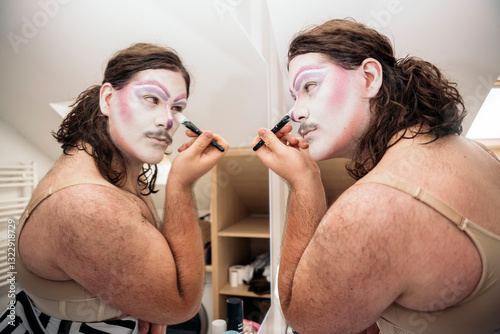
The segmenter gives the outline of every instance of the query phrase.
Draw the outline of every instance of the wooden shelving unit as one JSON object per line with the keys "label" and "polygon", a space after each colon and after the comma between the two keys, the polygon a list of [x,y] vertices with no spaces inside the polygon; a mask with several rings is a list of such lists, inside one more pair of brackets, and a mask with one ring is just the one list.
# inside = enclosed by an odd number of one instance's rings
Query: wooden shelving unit
{"label": "wooden shelving unit", "polygon": [[226,300],[234,296],[259,299],[270,298],[270,294],[258,295],[248,290],[249,286],[243,284],[232,288],[229,283],[229,267],[238,264],[242,265],[250,263],[257,256],[269,250],[269,171],[250,148],[231,148],[212,170],[211,178],[212,268],[213,300],[213,318],[226,319]]}
{"label": "wooden shelving unit", "polygon": [[[238,264],[248,264],[257,256],[269,250],[270,241],[269,214],[269,171],[250,148],[230,148],[225,157],[218,162],[211,173],[211,214],[212,264],[211,268],[213,288],[213,312],[214,319],[226,317],[226,299],[234,296],[257,299],[270,299],[270,294],[258,295],[248,289],[248,285],[241,285],[232,288],[229,283],[229,267]],[[336,159],[318,163],[322,171],[322,177],[329,205],[346,189],[355,182],[348,176],[345,167],[346,160]]]}

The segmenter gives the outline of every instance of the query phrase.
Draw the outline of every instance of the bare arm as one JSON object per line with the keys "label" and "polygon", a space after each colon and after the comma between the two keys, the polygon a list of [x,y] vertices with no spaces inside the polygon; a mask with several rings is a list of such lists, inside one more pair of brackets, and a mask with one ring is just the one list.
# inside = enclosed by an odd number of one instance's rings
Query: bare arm
{"label": "bare arm", "polygon": [[281,259],[278,285],[283,312],[288,322],[301,334],[312,333],[359,333],[370,327],[376,320],[384,309],[398,297],[402,288],[398,279],[397,265],[392,266],[402,258],[396,255],[392,256],[390,250],[398,247],[393,240],[385,239],[382,225],[391,221],[384,214],[378,215],[374,212],[384,212],[378,206],[384,204],[377,201],[377,194],[368,194],[357,186],[346,193],[326,213],[326,205],[319,180],[312,165],[307,164],[307,157],[294,148],[283,144],[283,136],[279,139],[267,131],[263,137],[267,145],[258,155],[266,165],[288,181],[291,189],[287,222]]}
{"label": "bare arm", "polygon": [[[280,296],[287,293],[291,296],[288,305],[283,305],[283,311],[292,326],[302,334],[326,332],[333,333],[359,333],[371,326],[391,303],[396,300],[403,290],[400,279],[403,275],[402,256],[392,251],[401,245],[401,240],[394,240],[384,236],[388,223],[384,213],[379,214],[377,205],[370,204],[370,197],[377,194],[366,194],[362,186],[357,186],[343,194],[321,220],[311,240],[297,264],[293,282],[288,291],[283,291]],[[304,224],[289,213],[287,225],[294,225],[298,228]],[[282,260],[287,256],[283,253]]]}
{"label": "bare arm", "polygon": [[288,213],[287,222],[284,235],[280,265],[278,284],[280,300],[284,309],[288,308],[292,299],[292,288],[297,267],[316,230],[319,223],[326,212],[327,206],[323,187],[318,173],[309,181],[303,179],[300,184],[290,185],[290,194],[288,206]]}
{"label": "bare arm", "polygon": [[[211,146],[205,146],[211,142],[210,133],[207,137],[199,139],[193,138],[192,142],[180,149],[181,153],[175,159],[172,166],[166,188],[164,223],[162,229],[162,233],[165,237],[172,253],[175,262],[179,293],[185,300],[190,301],[187,305],[193,305],[190,315],[194,316],[200,307],[203,289],[204,269],[204,255],[202,239],[198,221],[198,216],[192,190],[194,182],[216,164],[223,154]],[[227,151],[228,145],[219,137],[215,137]]]}

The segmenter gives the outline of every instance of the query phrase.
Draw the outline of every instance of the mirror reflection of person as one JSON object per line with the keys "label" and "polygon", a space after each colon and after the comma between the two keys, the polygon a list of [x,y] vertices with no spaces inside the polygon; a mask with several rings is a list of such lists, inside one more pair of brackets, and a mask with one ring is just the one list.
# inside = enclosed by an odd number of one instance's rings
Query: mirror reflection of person
{"label": "mirror reflection of person", "polygon": [[[500,164],[497,158],[478,144],[460,136],[465,110],[459,91],[431,63],[412,57],[395,60],[389,38],[352,20],[332,20],[299,33],[291,43],[288,54],[289,88],[295,101],[291,119],[300,123],[300,137],[293,136],[290,124],[274,135],[269,129],[260,129],[256,141],[263,139],[267,145],[256,151],[259,158],[289,184],[290,194],[278,281],[280,300],[286,321],[300,334],[315,333],[437,333],[472,334],[493,333],[500,325]],[[317,161],[334,158],[351,158],[347,170],[359,181],[344,192],[332,206],[327,206]],[[301,150],[309,148],[309,156]]]}
{"label": "mirror reflection of person", "polygon": [[[36,333],[147,333],[164,333],[168,324],[180,323],[191,318],[199,311],[204,283],[204,253],[192,188],[195,181],[211,169],[224,154],[210,144],[212,139],[227,149],[227,143],[219,136],[207,130],[199,137],[188,131],[190,139],[179,148],[179,153],[173,161],[165,189],[164,217],[162,222],[156,213],[150,194],[155,192],[156,164],[161,162],[179,125],[173,117],[185,109],[189,96],[190,76],[174,50],[153,44],[139,43],[117,52],[108,62],[102,85],[91,87],[82,93],[54,136],[62,145],[63,153],[44,178],[39,183],[28,206],[17,227],[16,269],[18,282],[23,291],[16,297],[16,325],[21,333],[28,329]],[[11,329],[6,318],[1,326]],[[153,173],[153,177],[148,179],[146,173]]]}

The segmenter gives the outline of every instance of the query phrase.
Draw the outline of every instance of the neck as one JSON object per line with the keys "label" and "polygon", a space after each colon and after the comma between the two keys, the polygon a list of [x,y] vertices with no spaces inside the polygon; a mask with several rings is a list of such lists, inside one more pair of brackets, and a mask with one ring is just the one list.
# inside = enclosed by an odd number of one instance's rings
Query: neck
{"label": "neck", "polygon": [[[125,156],[120,157],[115,153],[109,169],[116,173],[122,173],[122,180],[115,185],[132,193],[139,195],[141,192],[137,181],[139,176],[142,172],[143,163],[133,162]],[[94,156],[92,156],[93,147],[88,143],[84,146],[79,144],[77,149],[72,149],[69,153],[72,155],[85,155],[87,159],[92,159],[96,167],[101,175],[106,174],[106,171],[101,171]]]}
{"label": "neck", "polygon": [[123,183],[119,186],[126,190],[139,196],[143,189],[140,189],[138,182],[139,175],[142,173],[142,164],[138,164],[130,165],[125,160],[125,169],[123,172],[123,166],[120,164],[113,164],[113,170],[121,170],[124,174]]}

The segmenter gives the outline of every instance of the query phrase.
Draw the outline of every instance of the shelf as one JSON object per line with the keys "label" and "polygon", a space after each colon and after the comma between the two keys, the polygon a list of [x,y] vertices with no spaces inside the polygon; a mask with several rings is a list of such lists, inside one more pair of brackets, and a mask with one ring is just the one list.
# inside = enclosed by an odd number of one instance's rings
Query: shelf
{"label": "shelf", "polygon": [[260,295],[255,293],[251,291],[248,291],[249,287],[248,285],[241,284],[236,287],[232,287],[229,283],[227,283],[219,290],[219,294],[247,297],[260,298],[266,298],[270,299],[271,298],[270,294],[264,294]]}
{"label": "shelf", "polygon": [[270,251],[269,184],[269,170],[257,156],[250,146],[245,148],[230,148],[227,153],[214,167],[211,172],[211,200],[210,209],[211,219],[212,267],[213,307],[213,318],[225,319],[227,310],[226,303],[228,296],[236,296],[253,300],[271,299],[269,294],[261,295],[248,291],[250,285],[242,285],[232,288],[228,282],[228,270],[231,265],[244,263],[248,263],[260,254]]}
{"label": "shelf", "polygon": [[239,221],[229,226],[218,232],[218,235],[224,237],[232,237],[255,238],[270,238],[269,223],[269,216],[250,216]]}
{"label": "shelf", "polygon": [[212,265],[206,265],[205,267],[205,271],[208,272],[212,272]]}

